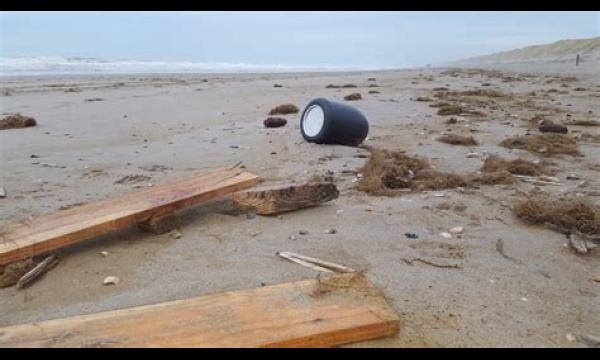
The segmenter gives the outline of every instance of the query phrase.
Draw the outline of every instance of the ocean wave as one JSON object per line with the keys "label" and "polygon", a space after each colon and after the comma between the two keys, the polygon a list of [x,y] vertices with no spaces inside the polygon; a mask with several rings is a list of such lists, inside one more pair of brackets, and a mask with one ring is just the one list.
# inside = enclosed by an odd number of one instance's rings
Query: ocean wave
{"label": "ocean wave", "polygon": [[122,60],[108,60],[95,58],[75,57],[2,57],[0,61],[0,75],[4,76],[27,75],[89,74],[96,74],[169,73],[267,73],[290,72],[354,71],[359,70],[379,70],[374,67],[333,66],[314,66],[271,64],[256,64],[219,62],[211,63],[182,61],[184,62],[154,61]]}

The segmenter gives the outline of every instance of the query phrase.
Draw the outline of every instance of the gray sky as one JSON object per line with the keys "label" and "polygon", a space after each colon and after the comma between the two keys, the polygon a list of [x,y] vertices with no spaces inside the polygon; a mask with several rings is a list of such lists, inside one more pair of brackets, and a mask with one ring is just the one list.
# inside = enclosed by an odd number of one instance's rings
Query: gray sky
{"label": "gray sky", "polygon": [[321,66],[359,66],[391,67],[442,62],[568,38],[586,38],[600,36],[600,12],[1,12],[0,55],[6,57],[51,56],[78,56],[117,60],[131,59],[138,60],[184,61]]}

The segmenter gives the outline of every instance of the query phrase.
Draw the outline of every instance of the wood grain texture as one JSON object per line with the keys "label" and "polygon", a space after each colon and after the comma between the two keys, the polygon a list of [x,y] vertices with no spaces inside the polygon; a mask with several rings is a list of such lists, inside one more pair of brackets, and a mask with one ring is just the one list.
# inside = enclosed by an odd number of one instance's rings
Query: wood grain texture
{"label": "wood grain texture", "polygon": [[331,183],[308,183],[308,184],[297,186],[291,186],[283,188],[262,190],[258,191],[250,191],[237,193],[232,195],[233,205],[237,208],[243,210],[250,210],[261,215],[272,215],[318,205],[333,200],[339,196],[339,192],[336,186]]}
{"label": "wood grain texture", "polygon": [[0,328],[0,347],[328,347],[359,341],[395,335],[400,327],[398,317],[379,292],[362,274],[342,274],[318,280],[314,279],[217,294],[153,305],[110,311],[101,313]]}
{"label": "wood grain texture", "polygon": [[4,227],[0,233],[0,266],[100,235],[128,226],[183,208],[253,186],[259,181],[257,176],[239,169],[221,168],[157,186],[133,192],[108,200],[91,203],[67,210],[41,216],[32,220]]}

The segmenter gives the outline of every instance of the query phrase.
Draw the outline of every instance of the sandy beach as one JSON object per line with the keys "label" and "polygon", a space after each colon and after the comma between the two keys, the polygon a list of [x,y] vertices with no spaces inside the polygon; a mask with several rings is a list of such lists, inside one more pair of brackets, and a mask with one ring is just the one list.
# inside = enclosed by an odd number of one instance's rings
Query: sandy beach
{"label": "sandy beach", "polygon": [[[292,251],[364,270],[401,317],[399,336],[349,345],[392,347],[576,347],[585,345],[568,339],[567,334],[600,336],[600,250],[596,247],[583,257],[568,248],[565,235],[542,226],[528,225],[514,215],[511,206],[537,185],[517,180],[510,184],[483,185],[434,191],[415,191],[396,196],[376,196],[357,190],[356,174],[369,158],[368,149],[307,143],[299,130],[300,113],[286,116],[287,126],[271,129],[262,126],[271,108],[288,102],[303,109],[310,100],[321,97],[355,106],[367,116],[371,127],[365,145],[425,157],[436,170],[457,173],[477,172],[490,154],[510,159],[549,160],[560,185],[537,186],[555,196],[567,191],[596,205],[600,203],[600,126],[568,125],[570,133],[582,136],[576,141],[582,156],[560,154],[552,157],[497,145],[505,138],[537,132],[529,120],[541,113],[551,121],[600,120],[600,76],[586,65],[581,71],[556,67],[544,70],[522,67],[516,69],[475,71],[432,68],[377,72],[219,75],[128,75],[9,77],[2,79],[1,113],[19,113],[36,118],[38,126],[0,131],[0,183],[8,194],[0,200],[0,226],[85,203],[110,198],[151,184],[155,185],[205,169],[243,163],[247,170],[261,177],[266,185],[304,183],[314,176],[331,177],[340,190],[339,198],[324,205],[270,217],[227,214],[219,200],[182,213],[181,238],[148,234],[132,228],[61,249],[62,263],[24,291],[11,287],[0,289],[0,326],[39,321],[316,277],[318,272],[277,257],[277,251]],[[466,106],[486,115],[437,115],[435,87],[457,92],[480,89],[497,91],[508,96],[460,95]],[[473,136],[479,145],[455,146],[435,140],[443,133]],[[465,232],[448,239],[439,234],[461,225]],[[426,263],[405,261],[419,256],[451,267],[437,267]],[[122,282],[116,286],[102,286],[106,276],[118,276]],[[358,91],[363,100],[344,102],[343,97]],[[325,88],[329,84],[356,84],[356,88]],[[134,182],[117,182],[129,175],[139,175]],[[501,238],[505,257],[496,249]],[[410,240],[404,233],[415,233],[419,238]],[[578,180],[566,179],[569,174],[577,174]]]}

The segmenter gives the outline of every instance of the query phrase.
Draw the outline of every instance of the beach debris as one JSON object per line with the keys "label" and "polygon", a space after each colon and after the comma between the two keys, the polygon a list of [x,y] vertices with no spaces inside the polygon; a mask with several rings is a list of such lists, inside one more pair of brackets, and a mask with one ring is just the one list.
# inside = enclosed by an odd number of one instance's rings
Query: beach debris
{"label": "beach debris", "polygon": [[520,263],[520,261],[519,260],[509,256],[504,252],[504,243],[503,239],[499,238],[496,242],[496,251],[502,256],[507,259],[511,261]]}
{"label": "beach debris", "polygon": [[434,262],[430,260],[418,257],[414,257],[410,258],[400,258],[400,261],[401,260],[409,265],[413,265],[414,262],[420,262],[424,264],[440,268],[462,269],[462,266],[459,264],[446,263],[442,263]]}
{"label": "beach debris", "polygon": [[16,114],[11,114],[4,117],[0,120],[0,130],[29,127],[35,126],[38,124],[34,118],[21,115],[20,113],[14,113]]}
{"label": "beach debris", "polygon": [[368,78],[367,81],[376,81],[376,78],[372,77],[370,78]]}
{"label": "beach debris", "polygon": [[564,134],[568,133],[568,129],[565,125],[556,124],[548,120],[542,120],[538,127],[538,130],[543,133],[557,133]]}
{"label": "beach debris", "polygon": [[357,88],[357,85],[349,83],[350,84],[338,85],[330,84],[325,87],[327,88]]}
{"label": "beach debris", "polygon": [[53,163],[37,163],[40,167],[55,168],[66,168],[66,166]]}
{"label": "beach debris", "polygon": [[569,342],[573,342],[577,340],[576,339],[574,335],[570,333],[568,333],[566,334],[566,338]]}
{"label": "beach debris", "polygon": [[352,101],[361,100],[362,98],[362,97],[360,93],[354,93],[344,96],[344,100],[348,101]]}
{"label": "beach debris", "polygon": [[454,227],[449,230],[449,233],[454,234],[462,234],[464,231],[464,227],[460,226],[456,226],[458,227]]}
{"label": "beach debris", "polygon": [[444,238],[447,239],[452,239],[452,235],[450,233],[446,232],[441,232],[439,235]]}
{"label": "beach debris", "polygon": [[97,98],[87,98],[83,100],[86,102],[91,102],[104,101],[104,99],[102,98],[95,97]]}
{"label": "beach debris", "polygon": [[370,282],[362,272],[336,274],[317,274],[310,279],[267,286],[265,281],[256,280],[258,287],[160,303],[79,316],[2,327],[1,348],[19,348],[34,344],[63,348],[108,347],[133,347],[156,348],[173,346],[173,340],[179,347],[274,347],[291,346],[303,348],[334,347],[351,343],[387,337],[396,337],[400,328],[400,317],[390,305],[383,292]]}
{"label": "beach debris", "polygon": [[596,126],[600,126],[600,121],[589,119],[582,119],[578,120],[571,120],[565,123],[568,125],[585,126],[591,126],[589,127]]}
{"label": "beach debris", "polygon": [[149,166],[142,166],[138,167],[139,169],[150,172],[155,172],[159,171],[164,172],[168,170],[170,170],[173,168],[163,165],[153,165]]}
{"label": "beach debris", "polygon": [[600,337],[591,335],[576,335],[575,338],[576,336],[577,341],[592,348],[600,348]]}
{"label": "beach debris", "polygon": [[120,278],[119,278],[115,276],[106,276],[103,281],[103,285],[107,286],[110,285],[117,285],[121,282]]}
{"label": "beach debris", "polygon": [[573,173],[571,173],[566,176],[567,181],[568,180],[580,180],[580,178],[577,174]]}
{"label": "beach debris", "polygon": [[540,186],[549,185],[553,185],[560,186],[561,184],[558,180],[557,178],[549,176],[540,176],[534,177],[522,175],[512,175],[516,178],[524,182],[533,183],[531,184]]}
{"label": "beach debris", "polygon": [[369,129],[368,121],[364,115],[356,108],[342,103],[321,98],[316,98],[309,102],[306,106],[303,112],[300,126],[302,135],[305,140],[311,143],[344,145],[358,147],[366,139]]}
{"label": "beach debris", "polygon": [[514,178],[507,172],[474,173],[462,174],[449,173],[438,171],[432,168],[427,160],[423,158],[405,155],[403,151],[396,152],[372,148],[370,158],[360,170],[363,175],[358,185],[358,190],[377,196],[397,196],[407,192],[416,191],[436,191],[454,188],[463,188],[469,186],[507,184],[514,182]]}
{"label": "beach debris", "polygon": [[464,136],[456,134],[444,134],[436,139],[437,141],[448,144],[455,145],[470,146],[474,146],[479,144],[477,140],[476,140],[471,136]]}
{"label": "beach debris", "polygon": [[482,154],[474,152],[471,152],[466,155],[466,158],[478,158],[482,156]]}
{"label": "beach debris", "polygon": [[246,218],[249,220],[255,219],[256,217],[256,213],[252,211],[250,211],[246,213]]}
{"label": "beach debris", "polygon": [[15,261],[5,265],[0,266],[0,288],[11,286],[16,284],[21,277],[32,269],[36,266],[36,262],[34,262],[32,258],[26,258],[24,259]]}
{"label": "beach debris", "polygon": [[287,120],[283,118],[277,117],[269,117],[263,121],[264,126],[268,128],[273,128],[285,126],[287,124]]}
{"label": "beach debris", "polygon": [[299,230],[299,234],[302,235],[307,235],[309,232],[306,230]]}
{"label": "beach debris", "polygon": [[281,88],[284,86],[280,84],[274,84],[273,87],[277,88]]}
{"label": "beach debris", "polygon": [[579,254],[588,254],[589,251],[586,243],[584,239],[579,238],[579,237],[572,233],[570,233],[566,235],[568,240],[568,243],[569,247]]}
{"label": "beach debris", "polygon": [[276,107],[270,110],[269,115],[282,115],[298,113],[300,110],[298,107],[292,104],[284,104]]}
{"label": "beach debris", "polygon": [[17,289],[23,289],[31,285],[47,272],[56,266],[60,262],[60,258],[55,255],[50,255],[43,260],[39,263],[32,269],[25,274],[17,281],[16,285]]}
{"label": "beach debris", "polygon": [[350,268],[342,265],[327,261],[316,258],[303,255],[297,253],[282,251],[284,252],[277,252],[276,255],[299,264],[313,269],[318,271],[332,273],[352,273],[357,271]]}
{"label": "beach debris", "polygon": [[[0,247],[0,266],[28,257],[44,253],[102,235],[116,231],[137,223],[142,230],[146,224],[170,215],[177,219],[174,212],[202,203],[254,186],[259,180],[258,176],[242,170],[222,167],[214,170],[208,170],[180,179],[171,179],[168,183],[141,191],[135,191],[122,195],[60,213],[58,211],[32,218],[25,223],[14,223],[2,228]],[[60,224],[69,224],[69,226],[60,226]],[[49,228],[54,230],[49,232]]]}
{"label": "beach debris", "polygon": [[417,239],[420,237],[415,233],[407,232],[405,233],[404,234],[407,239]]}
{"label": "beach debris", "polygon": [[332,228],[325,230],[325,233],[328,234],[336,234],[337,232],[337,230],[333,228]]}
{"label": "beach debris", "polygon": [[521,149],[546,156],[550,156],[558,154],[567,154],[573,156],[579,156],[580,154],[576,141],[573,137],[563,134],[548,133],[546,134],[524,136],[519,136],[508,138],[499,143],[500,146],[512,149]]}
{"label": "beach debris", "polygon": [[175,229],[179,226],[179,222],[177,216],[173,212],[169,212],[164,214],[152,217],[144,221],[138,223],[138,228],[143,231],[158,235],[167,233]]}
{"label": "beach debris", "polygon": [[418,97],[414,99],[416,100],[414,101],[421,102],[431,102],[434,100],[429,97]]}
{"label": "beach debris", "polygon": [[182,237],[183,235],[182,233],[175,229],[174,229],[169,232],[169,236],[174,239],[178,239]]}
{"label": "beach debris", "polygon": [[293,240],[291,241],[296,240],[296,237],[294,235],[290,235],[292,236],[289,236],[289,240]]}
{"label": "beach debris", "polygon": [[7,194],[7,193],[4,187],[2,186],[0,186],[0,198],[6,198]]}
{"label": "beach debris", "polygon": [[109,252],[107,251],[101,251],[100,254],[102,257],[107,257],[109,254]]}
{"label": "beach debris", "polygon": [[319,205],[335,199],[339,196],[339,191],[334,183],[326,182],[309,182],[303,185],[272,189],[268,189],[243,192],[239,192],[232,195],[233,205],[240,210],[251,210],[257,214],[262,215],[272,215],[281,213]]}
{"label": "beach debris", "polygon": [[380,94],[380,91],[375,90],[372,90],[368,91],[368,94]]}
{"label": "beach debris", "polygon": [[461,106],[455,105],[445,105],[439,107],[437,114],[440,115],[444,116],[449,115],[459,115],[463,113],[463,109]]}
{"label": "beach debris", "polygon": [[526,199],[516,202],[513,206],[513,211],[516,216],[529,223],[549,225],[566,234],[577,231],[585,235],[600,235],[600,208],[590,203],[584,199],[563,199],[538,191],[536,191],[529,194]]}
{"label": "beach debris", "polygon": [[139,175],[128,175],[121,178],[115,181],[114,184],[131,184],[136,183],[145,182],[151,179],[151,177],[146,175],[141,175],[137,174]]}
{"label": "beach debris", "polygon": [[507,171],[512,174],[529,176],[552,175],[554,172],[546,168],[546,163],[544,162],[536,163],[522,159],[508,160],[496,155],[492,155],[485,160],[481,170],[483,172],[492,172]]}

